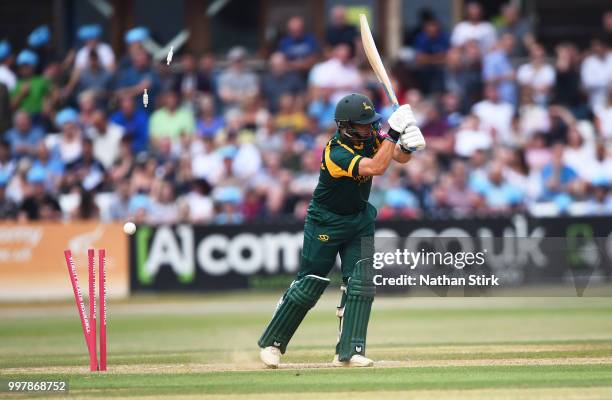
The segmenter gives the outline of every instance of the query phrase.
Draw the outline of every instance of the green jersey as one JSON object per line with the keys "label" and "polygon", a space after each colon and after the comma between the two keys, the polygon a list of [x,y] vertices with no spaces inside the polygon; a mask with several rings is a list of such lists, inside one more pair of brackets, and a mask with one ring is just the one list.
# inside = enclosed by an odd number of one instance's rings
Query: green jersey
{"label": "green jersey", "polygon": [[314,192],[311,207],[320,207],[337,214],[344,215],[355,214],[365,209],[368,201],[372,183],[372,176],[362,176],[358,175],[360,161],[364,157],[372,158],[380,146],[381,140],[375,134],[368,140],[355,144],[343,140],[340,133],[337,131],[327,144],[323,153],[318,184]]}
{"label": "green jersey", "polygon": [[44,99],[51,90],[51,84],[47,79],[41,76],[34,76],[26,80],[22,79],[18,80],[16,87],[13,89],[12,96],[17,96],[24,84],[29,85],[29,92],[22,100],[18,108],[26,111],[32,115],[38,114],[42,112]]}

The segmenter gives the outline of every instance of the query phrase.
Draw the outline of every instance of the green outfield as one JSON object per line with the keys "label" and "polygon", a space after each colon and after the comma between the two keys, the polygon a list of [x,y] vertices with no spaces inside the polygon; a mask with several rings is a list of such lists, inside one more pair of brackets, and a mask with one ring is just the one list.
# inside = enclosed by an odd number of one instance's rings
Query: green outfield
{"label": "green outfield", "polygon": [[258,362],[256,342],[276,303],[278,297],[264,294],[234,294],[207,296],[137,297],[127,301],[110,301],[108,334],[109,372],[91,374],[80,325],[73,303],[17,304],[0,305],[0,379],[69,379],[70,397],[187,398],[255,399],[303,399],[378,398],[387,397],[420,399],[612,399],[612,298],[379,298],[375,301],[367,354],[378,362],[374,368],[357,370],[330,367],[336,336],[337,319],[334,314],[337,292],[329,290],[307,318],[288,350],[281,370],[264,370]]}

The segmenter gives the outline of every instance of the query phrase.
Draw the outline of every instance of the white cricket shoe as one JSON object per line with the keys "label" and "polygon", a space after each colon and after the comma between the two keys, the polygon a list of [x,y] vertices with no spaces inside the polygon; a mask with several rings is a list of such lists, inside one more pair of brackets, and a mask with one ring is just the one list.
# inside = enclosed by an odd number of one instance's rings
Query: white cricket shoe
{"label": "white cricket shoe", "polygon": [[277,347],[271,346],[267,346],[269,347],[262,348],[260,352],[260,358],[263,363],[269,368],[278,368],[280,361],[281,351]]}
{"label": "white cricket shoe", "polygon": [[357,354],[353,355],[349,361],[340,361],[338,355],[336,354],[332,362],[332,366],[343,367],[369,367],[373,366],[374,362],[370,359],[364,356]]}

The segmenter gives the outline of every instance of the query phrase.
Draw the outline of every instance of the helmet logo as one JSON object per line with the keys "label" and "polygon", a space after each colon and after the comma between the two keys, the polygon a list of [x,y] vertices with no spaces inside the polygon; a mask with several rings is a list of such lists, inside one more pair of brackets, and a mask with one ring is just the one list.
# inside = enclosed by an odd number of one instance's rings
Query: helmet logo
{"label": "helmet logo", "polygon": [[361,103],[363,104],[363,109],[366,110],[372,110],[372,107],[365,102]]}

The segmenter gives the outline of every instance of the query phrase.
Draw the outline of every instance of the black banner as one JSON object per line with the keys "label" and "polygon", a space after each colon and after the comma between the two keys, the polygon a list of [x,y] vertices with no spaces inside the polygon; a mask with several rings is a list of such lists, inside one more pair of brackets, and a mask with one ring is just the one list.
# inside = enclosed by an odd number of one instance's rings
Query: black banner
{"label": "black banner", "polygon": [[[302,243],[302,223],[201,226],[184,225],[152,227],[140,226],[130,242],[130,274],[132,291],[208,291],[253,288],[285,287],[299,269],[299,254]],[[548,218],[536,219],[518,215],[509,218],[494,218],[450,220],[379,221],[376,226],[377,238],[398,238],[398,248],[410,238],[417,242],[423,238],[469,238],[480,247],[489,247],[492,251],[487,257],[487,270],[499,270],[506,285],[514,286],[568,282],[568,274],[576,275],[575,271],[599,282],[612,281],[612,217],[576,218]],[[339,280],[336,273],[332,278]]]}

